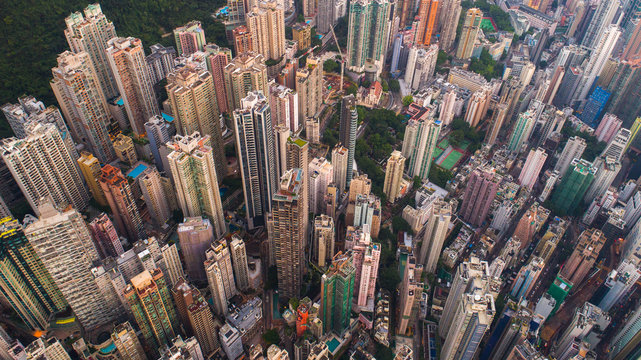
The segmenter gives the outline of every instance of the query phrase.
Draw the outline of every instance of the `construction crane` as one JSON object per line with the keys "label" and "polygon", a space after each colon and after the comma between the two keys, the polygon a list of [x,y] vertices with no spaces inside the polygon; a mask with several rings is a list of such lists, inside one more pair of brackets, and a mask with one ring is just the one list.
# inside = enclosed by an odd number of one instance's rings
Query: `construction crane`
{"label": "construction crane", "polygon": [[343,85],[344,67],[345,59],[341,50],[340,47],[339,43],[334,31],[334,27],[333,24],[330,28],[333,37],[337,47],[339,55],[340,55],[341,59],[341,69],[340,82],[340,86],[339,90],[342,94],[343,90]]}
{"label": "construction crane", "polygon": [[296,58],[296,60],[298,60],[304,56],[305,56],[311,53],[317,48],[320,47],[317,45],[309,49],[305,52]]}

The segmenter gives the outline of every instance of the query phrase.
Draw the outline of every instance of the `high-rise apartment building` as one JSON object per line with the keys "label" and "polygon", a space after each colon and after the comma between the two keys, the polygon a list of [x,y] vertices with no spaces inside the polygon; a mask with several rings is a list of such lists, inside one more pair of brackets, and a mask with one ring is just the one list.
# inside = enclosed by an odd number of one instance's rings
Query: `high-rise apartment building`
{"label": "high-rise apartment building", "polygon": [[317,263],[319,267],[324,268],[328,261],[334,257],[335,231],[333,218],[323,214],[324,215],[319,215],[314,219],[313,238],[313,250],[312,259]]}
{"label": "high-rise apartment building", "polygon": [[[409,49],[409,53],[407,57],[407,62],[404,79],[410,90],[417,91],[425,86],[434,74],[436,68],[436,64],[438,53],[438,46],[434,44],[428,47],[420,46],[422,45],[413,46]],[[448,115],[444,114],[442,115],[445,117]]]}
{"label": "high-rise apartment building", "polygon": [[34,341],[25,347],[23,355],[26,353],[26,359],[71,360],[71,358],[68,353],[58,339],[54,336],[47,339],[43,338],[39,338]]}
{"label": "high-rise apartment building", "polygon": [[462,9],[460,0],[441,0],[439,5],[440,7],[439,15],[440,14],[439,24],[441,36],[439,47],[445,51],[448,52],[452,50],[456,36],[457,27]]}
{"label": "high-rise apartment building", "polygon": [[112,22],[107,19],[103,13],[99,4],[89,4],[84,10],[84,16],[79,12],[72,13],[65,19],[66,27],[64,33],[71,51],[77,54],[84,52],[88,54],[90,58],[97,77],[96,81],[100,85],[103,98],[102,101],[116,97],[119,91],[112,71],[109,64],[105,51],[108,47],[108,41],[117,36],[115,28]]}
{"label": "high-rise apartment building", "polygon": [[228,64],[224,67],[225,88],[228,104],[228,109],[236,109],[241,107],[241,100],[246,97],[248,92],[260,90],[264,95],[269,94],[267,71],[265,64],[265,57],[259,53],[253,52],[246,52],[238,55]]}
{"label": "high-rise apartment building", "polygon": [[378,276],[381,248],[381,244],[372,242],[368,225],[365,225],[361,228],[357,228],[356,235],[351,241],[351,249],[346,244],[346,249],[351,250],[353,257],[353,262],[355,269],[354,295],[356,299],[355,304],[362,309],[373,309],[375,297],[375,287]]}
{"label": "high-rise apartment building", "polygon": [[193,20],[182,26],[178,27],[173,30],[174,39],[176,44],[177,51],[180,56],[188,56],[198,51],[203,51],[204,47],[206,43],[205,34],[200,21]]}
{"label": "high-rise apartment building", "polygon": [[135,134],[140,136],[145,134],[144,124],[148,119],[154,115],[159,115],[159,110],[153,89],[154,82],[150,75],[145,58],[144,49],[141,40],[133,37],[125,38],[114,37],[108,41],[108,47],[106,51],[110,66],[115,78],[120,96],[123,101],[125,110],[132,129]]}
{"label": "high-rise apartment building", "polygon": [[214,318],[210,308],[207,302],[198,289],[190,285],[188,282],[181,278],[174,286],[172,290],[173,297],[179,319],[186,329],[188,334],[195,336],[204,354],[210,354],[219,349],[220,345],[218,341],[217,334],[220,326]]}
{"label": "high-rise apartment building", "polygon": [[558,172],[560,177],[563,177],[569,168],[574,159],[581,159],[583,153],[587,146],[585,139],[577,136],[569,138],[559,157],[555,166],[554,170]]}
{"label": "high-rise apartment building", "polygon": [[98,75],[89,53],[83,52],[73,53],[66,50],[57,57],[57,66],[52,69],[53,78],[51,86],[76,142],[82,143],[104,163],[115,159],[114,149],[109,138],[108,127],[111,117],[108,111],[103,90],[99,81]]}
{"label": "high-rise apartment building", "polygon": [[122,162],[132,167],[138,160],[134,144],[132,138],[121,133],[114,138],[113,143],[113,147],[117,157]]}
{"label": "high-rise apartment building", "polygon": [[[349,150],[345,147],[338,144],[332,151],[332,157],[331,159],[334,170],[334,182],[336,186],[339,191],[339,196],[342,195],[346,188],[347,182],[348,163],[349,155]],[[351,174],[351,168],[350,171]]]}
{"label": "high-rise apartment building", "polygon": [[535,149],[531,149],[525,162],[521,170],[519,177],[519,183],[526,188],[531,191],[533,187],[536,183],[539,177],[540,172],[547,158],[547,154],[544,149],[540,148]]}
{"label": "high-rise apartment building", "polygon": [[621,168],[622,167],[621,162],[616,162],[613,157],[606,156],[608,157],[599,157],[595,160],[593,165],[596,170],[594,180],[587,191],[584,198],[585,202],[590,202],[595,199],[599,199],[603,196],[613,183]]}
{"label": "high-rise apartment building", "polygon": [[134,330],[129,322],[125,322],[115,326],[111,334],[111,338],[116,348],[119,355],[123,358],[134,360],[144,360],[148,358]]}
{"label": "high-rise apartment building", "polygon": [[[224,84],[225,80],[224,71],[225,66],[232,61],[232,54],[230,49],[220,47],[214,44],[206,44],[203,49],[207,54],[207,68],[213,78],[214,84]],[[216,91],[216,97],[219,112],[228,112],[232,111],[228,107],[227,96],[224,87]]]}
{"label": "high-rise apartment building", "polygon": [[413,118],[408,121],[404,137],[402,154],[407,160],[407,173],[412,178],[417,176],[424,180],[428,180],[428,176],[434,157],[434,150],[437,144],[441,126],[440,121],[433,118],[426,114],[415,119]]}
{"label": "high-rise apartment building", "polygon": [[280,60],[285,52],[285,34],[284,11],[283,5],[275,0],[262,0],[254,3],[254,6],[245,14],[247,27],[252,35],[252,50],[262,55],[267,59],[276,60]]}
{"label": "high-rise apartment building", "polygon": [[393,203],[400,197],[400,184],[402,179],[405,166],[405,159],[399,150],[394,150],[387,161],[383,191],[387,198],[388,202]]}
{"label": "high-rise apartment building", "polygon": [[353,167],[355,152],[356,135],[358,127],[358,113],[356,107],[356,99],[352,94],[347,96],[343,97],[341,105],[339,137],[340,142],[348,149],[347,165],[345,175],[345,187],[350,184],[353,175]]}
{"label": "high-rise apartment building", "polygon": [[470,175],[465,191],[460,211],[460,214],[463,219],[474,226],[479,226],[485,221],[491,205],[495,197],[501,180],[501,176],[495,173],[493,169],[485,168],[480,168],[474,170]]}
{"label": "high-rise apartment building", "polygon": [[246,52],[253,52],[253,35],[248,29],[246,25],[241,25],[232,30],[232,34],[233,42],[235,53],[238,56]]}
{"label": "high-rise apartment building", "polygon": [[304,207],[307,211],[303,214],[304,218],[304,223],[308,224],[309,198],[309,142],[300,137],[291,137],[287,139],[286,146],[286,167],[288,170],[297,168],[302,170],[303,178],[301,186],[302,194],[303,198],[301,199],[304,203]]}
{"label": "high-rise apartment building", "polygon": [[518,118],[513,128],[508,144],[508,148],[511,152],[519,154],[523,149],[523,145],[527,143],[528,140],[536,122],[536,118],[535,114],[529,111],[527,111],[518,115]]}
{"label": "high-rise apartment building", "polygon": [[306,66],[296,71],[296,89],[299,99],[299,114],[302,118],[318,116],[323,100],[323,62],[320,57],[311,56],[306,58]]}
{"label": "high-rise apartment building", "polygon": [[607,291],[597,306],[607,312],[615,305],[619,303],[629,292],[637,281],[641,278],[641,267],[629,259],[624,259],[617,268],[612,270],[606,280],[604,285]]}
{"label": "high-rise apartment building", "polygon": [[70,205],[79,210],[84,210],[88,205],[90,196],[77,165],[75,156],[67,146],[55,125],[51,124],[33,124],[28,130],[28,136],[24,139],[10,138],[4,139],[0,145],[0,150],[4,161],[34,212],[38,214],[37,209],[42,198],[51,198],[55,205],[62,207]]}
{"label": "high-rise apartment building", "polygon": [[596,169],[593,164],[583,159],[575,159],[571,163],[568,171],[564,176],[554,191],[551,198],[556,210],[562,213],[566,213],[579,207],[586,193],[593,181],[596,173]]}
{"label": "high-rise apartment building", "polygon": [[212,76],[209,71],[201,70],[187,66],[180,69],[168,76],[166,89],[176,123],[176,129],[179,134],[186,136],[198,131],[202,135],[210,135],[217,177],[220,183],[227,172],[227,164],[224,151],[224,147],[219,119],[220,115],[217,104],[216,92],[223,91],[220,87],[216,89]]}
{"label": "high-rise apartment building", "polygon": [[462,59],[469,59],[473,52],[475,43],[477,40],[483,15],[482,11],[477,8],[472,8],[467,10],[464,21],[455,58]]}
{"label": "high-rise apartment building", "polygon": [[176,50],[172,46],[166,47],[159,44],[155,44],[150,46],[151,55],[146,56],[146,60],[150,75],[155,84],[165,79],[169,73],[173,71],[175,67]]}
{"label": "high-rise apartment building", "polygon": [[188,136],[175,135],[174,140],[166,145],[173,151],[167,157],[178,196],[178,201],[185,217],[205,216],[210,219],[214,227],[214,233],[217,238],[226,232],[226,228],[219,189],[214,158],[214,152],[211,146],[211,137],[196,132]]}
{"label": "high-rise apartment building", "polygon": [[[610,58],[619,38],[621,35],[621,29],[616,25],[609,25],[600,31],[604,32],[599,35],[599,39],[594,45],[595,47],[584,69],[583,75],[573,98],[583,104],[593,86],[594,82],[599,76],[604,68],[606,63]],[[619,1],[615,0],[610,2],[611,4]]]}
{"label": "high-rise apartment building", "polygon": [[237,288],[242,291],[246,291],[250,288],[249,273],[245,243],[242,238],[233,233],[230,244],[230,249],[236,283]]}
{"label": "high-rise apartment building", "polygon": [[621,127],[622,127],[623,121],[613,114],[608,113],[604,115],[594,133],[594,135],[598,141],[602,141],[608,143],[613,139]]}
{"label": "high-rise apartment building", "polygon": [[410,322],[418,316],[418,305],[422,295],[424,285],[420,282],[423,269],[422,265],[418,264],[416,260],[413,256],[409,256],[406,262],[403,272],[403,277],[399,286],[399,293],[400,297],[398,306],[399,306],[398,334],[406,335]]}
{"label": "high-rise apartment building", "polygon": [[26,237],[22,227],[17,220],[7,217],[0,220],[0,292],[22,321],[30,328],[36,330],[44,330],[48,328],[49,319],[52,314],[64,310],[67,306],[67,302],[37,253]]}
{"label": "high-rise apartment building", "polygon": [[280,179],[279,186],[272,199],[272,232],[270,236],[276,257],[276,262],[280,295],[285,298],[298,297],[301,288],[304,262],[304,253],[307,230],[306,218],[308,214],[307,201],[304,191],[304,185],[305,179],[303,170],[299,168],[294,168],[287,171]]}
{"label": "high-rise apartment building", "polygon": [[416,34],[415,43],[419,45],[431,45],[431,38],[437,24],[437,16],[439,4],[439,0],[421,0],[419,4],[418,14],[419,20]]}
{"label": "high-rise apartment building", "polygon": [[274,126],[278,126],[285,127],[293,133],[297,132],[300,126],[299,116],[299,97],[297,92],[283,85],[279,84],[272,80],[269,84],[270,87],[269,92],[270,99],[269,99]]}
{"label": "high-rise apartment building", "polygon": [[581,41],[581,45],[589,49],[595,49],[599,40],[606,31],[606,30],[614,21],[617,13],[620,7],[620,0],[613,0],[611,1],[603,1],[599,3],[590,21]]}
{"label": "high-rise apartment building", "polygon": [[339,252],[332,258],[332,262],[328,270],[321,278],[321,306],[319,315],[322,321],[324,332],[334,331],[338,333],[342,333],[348,328],[351,315],[352,301],[355,283],[355,270],[352,255],[350,252],[345,253]]}
{"label": "high-rise apartment building", "polygon": [[609,359],[617,360],[621,360],[633,358],[639,355],[639,351],[641,342],[641,336],[639,336],[641,329],[641,305],[626,319],[625,325],[624,323],[621,328],[614,336],[610,343],[609,354]]}
{"label": "high-rise apartment building", "polygon": [[562,276],[574,285],[579,285],[591,269],[592,270],[598,256],[606,240],[606,238],[600,230],[591,228],[593,229],[584,230],[579,237],[577,245],[559,273]]}
{"label": "high-rise apartment building", "polygon": [[217,314],[222,315],[226,315],[228,311],[227,306],[229,300],[238,293],[237,289],[235,285],[232,261],[230,250],[225,239],[214,241],[206,252],[206,259],[204,263],[205,270],[209,286],[213,299],[214,308]]}
{"label": "high-rise apartment building", "polygon": [[162,227],[172,216],[172,212],[168,203],[161,176],[156,168],[147,168],[139,178],[139,185],[148,211],[152,219],[157,226]]}
{"label": "high-rise apartment building", "polygon": [[179,224],[177,231],[180,246],[185,263],[186,273],[192,281],[203,281],[207,278],[203,264],[206,259],[205,253],[214,239],[214,229],[209,219],[198,217],[185,218],[183,223]]}
{"label": "high-rise apartment building", "polygon": [[99,183],[105,195],[119,230],[130,239],[135,240],[142,239],[146,237],[144,226],[133,194],[128,181],[119,169],[108,164],[103,167],[101,176]]}
{"label": "high-rise apartment building", "polygon": [[77,161],[80,169],[92,195],[98,204],[104,206],[108,205],[106,198],[98,182],[99,178],[101,177],[102,169],[99,160],[90,153],[83,151]]}
{"label": "high-rise apartment building", "polygon": [[434,273],[436,269],[443,245],[448,232],[449,225],[451,220],[453,209],[451,204],[441,200],[437,200],[432,204],[427,221],[424,226],[422,244],[420,248],[420,252],[418,262],[423,265],[424,271]]}
{"label": "high-rise apartment building", "polygon": [[524,264],[517,274],[510,291],[511,296],[517,299],[522,299],[527,298],[530,293],[533,289],[535,284],[545,265],[543,259],[539,257],[533,257],[528,264]]}
{"label": "high-rise apartment building", "polygon": [[390,12],[393,5],[387,0],[359,0],[350,2],[349,11],[347,48],[346,52],[348,69],[358,72],[362,72],[366,66],[373,65],[378,75],[383,69],[385,55],[387,51],[390,23]]}
{"label": "high-rise apartment building", "polygon": [[90,231],[97,249],[102,259],[103,258],[110,256],[115,258],[124,253],[124,249],[114,226],[112,222],[109,218],[106,213],[102,213],[92,220],[89,224]]}
{"label": "high-rise apartment building", "polygon": [[608,156],[612,157],[616,161],[622,161],[626,151],[630,138],[631,134],[630,130],[625,128],[621,128],[607,146],[602,153],[601,156],[605,157]]}
{"label": "high-rise apartment building", "polygon": [[325,197],[328,187],[334,180],[333,165],[326,159],[321,157],[313,158],[309,165],[308,169],[309,175],[308,183],[309,191],[309,211],[317,214],[324,213],[325,209]]}
{"label": "high-rise apartment building", "polygon": [[172,300],[171,291],[167,285],[165,276],[159,268],[152,271],[146,270],[132,278],[130,284],[125,288],[124,295],[131,309],[134,318],[142,334],[145,344],[146,353],[157,354],[160,347],[169,343],[174,338],[178,328],[178,317]]}
{"label": "high-rise apartment building", "polygon": [[98,288],[91,271],[93,264],[99,257],[91,237],[89,230],[80,213],[73,209],[65,211],[59,211],[50,203],[45,203],[39,207],[39,220],[31,217],[26,221],[27,225],[24,231],[25,235],[31,244],[81,324],[87,329],[95,329],[110,322],[118,316],[115,309],[107,306],[107,302]]}
{"label": "high-rise apartment building", "polygon": [[180,278],[184,278],[185,276],[183,268],[176,244],[174,243],[172,244],[166,244],[160,249],[166,270],[166,278],[169,284],[174,285],[178,282]]}
{"label": "high-rise apartment building", "polygon": [[233,116],[239,167],[242,179],[248,226],[249,230],[265,224],[265,215],[271,211],[271,199],[278,180],[278,170],[276,164],[276,152],[272,121],[271,110],[268,100],[263,93],[257,91],[248,93],[246,97],[242,99],[242,108],[234,110]]}
{"label": "high-rise apartment building", "polygon": [[160,116],[156,115],[148,120],[144,125],[145,127],[147,138],[149,141],[150,150],[153,156],[155,165],[161,173],[170,169],[164,169],[164,164],[166,159],[163,158],[160,152],[160,148],[170,141],[172,136],[175,135],[176,129],[173,127]]}

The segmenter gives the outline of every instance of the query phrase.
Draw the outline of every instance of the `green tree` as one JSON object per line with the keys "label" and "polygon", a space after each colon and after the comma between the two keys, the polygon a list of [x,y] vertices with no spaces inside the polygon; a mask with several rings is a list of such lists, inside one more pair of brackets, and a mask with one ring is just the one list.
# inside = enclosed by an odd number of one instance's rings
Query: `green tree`
{"label": "green tree", "polygon": [[388,82],[384,79],[381,80],[381,85],[382,89],[384,92],[388,92],[389,90],[389,86]]}
{"label": "green tree", "polygon": [[395,233],[406,232],[412,232],[412,229],[409,223],[404,219],[400,216],[394,216],[392,219],[392,226]]}
{"label": "green tree", "polygon": [[409,106],[413,101],[413,97],[411,95],[407,95],[402,98],[402,102],[403,106]]}
{"label": "green tree", "polygon": [[347,88],[346,93],[349,95],[356,95],[358,91],[358,90],[357,86],[353,84],[350,84]]}
{"label": "green tree", "polygon": [[323,63],[323,67],[324,71],[329,72],[337,72],[340,70],[340,66],[336,61],[332,59],[328,59]]}
{"label": "green tree", "polygon": [[389,82],[389,89],[393,92],[399,92],[400,90],[400,85],[398,81],[399,80],[393,79],[392,78]]}
{"label": "green tree", "polygon": [[274,329],[270,329],[266,331],[265,331],[262,336],[263,339],[267,344],[269,346],[273,344],[278,344],[282,341],[281,340],[279,333]]}
{"label": "green tree", "polygon": [[422,181],[421,177],[417,176],[414,176],[413,181],[413,188],[415,189],[419,189],[422,185],[423,181]]}
{"label": "green tree", "polygon": [[452,172],[441,167],[433,162],[428,175],[429,180],[435,184],[441,187],[446,187],[449,180],[453,179],[454,176]]}

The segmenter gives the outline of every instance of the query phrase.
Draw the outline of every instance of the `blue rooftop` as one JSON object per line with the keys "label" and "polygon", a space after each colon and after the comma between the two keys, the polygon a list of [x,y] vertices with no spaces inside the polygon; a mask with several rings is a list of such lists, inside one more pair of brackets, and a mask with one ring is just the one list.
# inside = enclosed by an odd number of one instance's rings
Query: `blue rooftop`
{"label": "blue rooftop", "polygon": [[121,98],[120,97],[116,103],[117,105],[122,106],[124,105],[124,100]]}
{"label": "blue rooftop", "polygon": [[148,168],[147,166],[143,164],[140,164],[137,166],[126,175],[135,179],[144,171]]}
{"label": "blue rooftop", "polygon": [[336,338],[332,338],[331,340],[326,343],[330,352],[333,353],[337,349],[340,344],[340,343]]}

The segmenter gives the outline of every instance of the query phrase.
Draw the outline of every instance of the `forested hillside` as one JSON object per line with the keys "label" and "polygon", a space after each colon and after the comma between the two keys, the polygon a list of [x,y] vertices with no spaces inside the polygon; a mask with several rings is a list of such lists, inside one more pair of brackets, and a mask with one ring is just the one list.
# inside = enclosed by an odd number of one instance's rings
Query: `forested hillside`
{"label": "forested hillside", "polygon": [[[2,18],[0,24],[0,105],[9,102],[15,102],[17,97],[24,94],[31,94],[44,101],[47,105],[55,104],[55,99],[49,85],[51,69],[55,64],[57,54],[67,48],[64,32],[64,18],[74,11],[81,11],[90,2],[86,0],[0,0],[0,13]],[[104,0],[99,3],[107,17],[114,22],[119,36],[133,36],[141,38],[146,48],[155,43],[160,42],[166,45],[173,45],[173,36],[161,37],[165,33],[170,33],[173,28],[193,19],[202,21],[209,41],[225,45],[223,24],[214,21],[210,14],[224,4],[224,0]],[[6,124],[4,117],[0,115],[0,123]]]}

